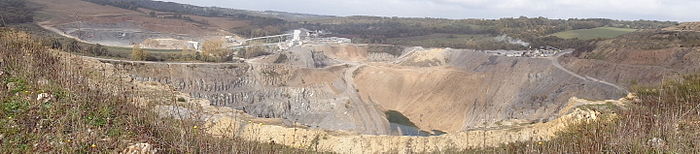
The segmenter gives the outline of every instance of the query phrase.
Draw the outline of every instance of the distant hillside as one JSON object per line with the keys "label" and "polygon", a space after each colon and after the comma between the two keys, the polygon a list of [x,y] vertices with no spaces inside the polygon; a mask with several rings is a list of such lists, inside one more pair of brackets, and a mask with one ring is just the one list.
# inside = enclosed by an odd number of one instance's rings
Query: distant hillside
{"label": "distant hillside", "polygon": [[191,5],[157,1],[145,0],[82,0],[98,4],[106,5],[133,10],[137,10],[140,8],[164,12],[168,12],[186,15],[194,15],[208,17],[218,17],[238,21],[244,20],[249,22],[251,26],[241,27],[227,27],[229,31],[245,36],[250,37],[278,34],[289,29],[282,27],[287,24],[287,21],[281,18],[271,14],[262,12],[241,10],[223,8],[213,7],[203,7]]}
{"label": "distant hillside", "polygon": [[[530,42],[532,46],[553,45],[562,48],[584,48],[585,41],[579,40],[571,40],[548,37],[549,35],[570,30],[589,29],[601,27],[608,27],[642,29],[657,29],[677,25],[675,22],[648,21],[644,20],[634,21],[624,21],[605,19],[569,19],[563,20],[559,19],[533,18],[522,17],[518,18],[506,18],[495,20],[471,19],[456,20],[433,18],[406,18],[361,16],[339,17],[303,14],[269,11],[261,12],[212,7],[202,7],[177,3],[146,0],[84,0],[96,3],[130,9],[143,8],[159,11],[214,17],[224,17],[234,19],[251,21],[251,26],[245,27],[230,28],[229,31],[247,37],[253,37],[274,34],[298,28],[305,28],[313,30],[323,30],[333,32],[332,36],[351,38],[354,42],[363,43],[389,43],[401,45],[420,45],[430,47],[442,47],[488,49],[500,49],[504,47],[511,49],[526,49],[526,46],[513,46],[504,42],[492,41],[495,37],[505,35]],[[482,36],[481,38],[465,39],[441,37],[441,34],[468,35]],[[423,41],[419,39],[426,39],[424,41],[441,40],[435,43],[415,43]],[[408,40],[402,38],[413,38]],[[613,36],[602,37],[608,38]]]}
{"label": "distant hillside", "polygon": [[[594,33],[608,35],[603,37],[583,37],[579,39],[566,39],[575,37],[555,37],[551,34],[575,30],[592,29],[603,27],[641,29],[657,29],[679,25],[675,22],[649,21],[624,21],[605,19],[562,19],[530,18],[525,17],[515,18],[506,18],[494,20],[474,19],[467,19],[457,20],[434,18],[407,18],[360,16],[340,17],[268,11],[252,11],[213,7],[203,7],[178,3],[147,0],[81,0],[103,5],[100,10],[114,10],[106,7],[115,7],[133,11],[129,17],[120,17],[105,13],[100,16],[81,13],[81,20],[103,20],[110,21],[134,18],[141,22],[148,22],[154,18],[145,18],[152,14],[156,15],[158,22],[152,22],[153,26],[145,27],[151,29],[173,31],[179,33],[183,31],[190,33],[194,29],[218,29],[217,33],[225,31],[245,37],[254,37],[279,34],[293,29],[302,28],[313,30],[322,30],[332,33],[328,36],[351,38],[356,43],[396,44],[408,46],[443,47],[479,49],[525,49],[548,45],[561,48],[592,49],[592,38],[611,38],[619,34],[603,31]],[[529,46],[522,46],[501,41],[496,38],[503,35],[529,43]],[[61,19],[79,20],[70,12],[62,11],[62,15],[56,15]],[[30,0],[39,3],[61,3],[54,0],[41,1],[37,0]],[[170,22],[183,24],[176,24],[156,25],[166,19]],[[42,17],[55,15],[46,12]],[[184,21],[172,21],[168,19],[179,19]],[[162,17],[158,14],[166,14],[168,17]],[[79,9],[75,12],[87,12]],[[84,8],[88,10],[96,10],[93,8]]]}
{"label": "distant hillside", "polygon": [[661,83],[663,79],[670,80],[676,77],[680,74],[694,73],[700,71],[700,32],[686,31],[645,30],[643,31],[635,32],[612,39],[595,41],[592,43],[595,47],[589,52],[581,51],[577,51],[578,57],[565,60],[569,68],[576,70],[580,73],[601,78],[601,79],[622,85],[633,87],[634,86],[640,86],[657,85]]}
{"label": "distant hillside", "polygon": [[[574,40],[551,37],[549,35],[564,31],[605,27],[644,29],[656,29],[675,25],[678,23],[670,22],[646,21],[622,21],[606,19],[572,19],[564,20],[540,18],[506,18],[495,20],[471,19],[455,20],[431,18],[400,18],[378,17],[354,16],[310,21],[305,26],[314,29],[323,29],[333,32],[336,36],[352,38],[355,42],[372,43],[391,43],[403,45],[414,45],[422,40],[412,39],[406,42],[400,41],[404,38],[423,38],[427,41],[436,40],[451,40],[451,42],[442,41],[436,44],[423,44],[432,47],[443,47],[485,49],[498,49],[493,47],[510,46],[504,43],[496,44],[492,41],[484,41],[476,45],[469,43],[475,40],[487,40],[504,34],[508,36],[529,42],[533,47],[550,45],[562,48],[586,48],[588,40]],[[469,39],[435,38],[436,34],[471,35],[480,35],[486,38]],[[523,46],[515,49],[526,49],[529,47]]]}
{"label": "distant hillside", "polygon": [[[275,26],[279,27],[288,24],[287,21],[295,21],[311,19],[320,19],[332,17],[333,16],[325,16],[306,14],[281,12],[277,11],[253,11],[214,7],[203,7],[185,4],[181,4],[172,2],[166,2],[147,0],[83,0],[90,2],[118,7],[126,9],[136,10],[140,8],[164,12],[168,12],[201,16],[208,17],[222,17],[237,20],[249,20],[253,28],[244,28],[232,29],[232,31],[248,35],[268,35],[274,33],[278,33],[281,31],[277,30],[270,32],[264,32],[264,34],[252,34],[256,27],[262,29],[266,27]],[[282,28],[283,31],[289,29]],[[266,29],[269,31],[270,27]]]}
{"label": "distant hillside", "polygon": [[633,32],[637,30],[637,29],[624,28],[608,27],[596,27],[598,28],[586,29],[572,30],[568,31],[560,32],[550,35],[565,39],[579,39],[584,40],[599,39],[604,38],[602,39],[612,38],[625,34]]}

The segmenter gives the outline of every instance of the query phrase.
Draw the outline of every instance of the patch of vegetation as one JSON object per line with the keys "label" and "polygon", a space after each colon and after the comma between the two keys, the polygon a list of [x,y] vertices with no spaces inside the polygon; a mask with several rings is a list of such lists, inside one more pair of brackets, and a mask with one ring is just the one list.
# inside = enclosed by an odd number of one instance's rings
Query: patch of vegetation
{"label": "patch of vegetation", "polygon": [[614,55],[619,51],[652,50],[670,49],[673,50],[685,50],[690,53],[693,49],[693,48],[700,47],[700,33],[696,32],[680,31],[647,30],[643,30],[623,35],[613,39],[596,41],[592,49],[590,48],[586,50],[576,51],[577,56],[591,59],[612,60],[618,60],[626,57]]}
{"label": "patch of vegetation", "polygon": [[511,44],[504,42],[495,40],[495,36],[487,35],[479,34],[481,35],[459,34],[431,34],[429,35],[412,37],[398,38],[392,38],[387,40],[387,44],[398,44],[412,46],[435,47],[467,48],[468,49],[520,49],[525,48],[521,45]]}
{"label": "patch of vegetation", "polygon": [[146,60],[147,56],[147,53],[137,45],[135,45],[132,49],[131,55],[130,55],[132,60],[138,61],[142,61]]}
{"label": "patch of vegetation", "polygon": [[16,93],[25,91],[27,89],[26,85],[27,83],[25,80],[17,78],[7,78],[6,80],[5,78],[5,83],[7,83],[7,87],[12,89],[7,89],[11,92],[9,93]]}
{"label": "patch of vegetation", "polygon": [[394,45],[369,45],[368,49],[368,52],[373,53],[388,53],[395,56],[401,56],[402,53],[404,48],[400,46]]}
{"label": "patch of vegetation", "polygon": [[601,104],[583,105],[576,108],[578,108],[586,110],[591,110],[599,112],[605,114],[615,114],[615,113],[620,111],[624,109],[623,108],[611,102],[606,102],[605,104]]}
{"label": "patch of vegetation", "polygon": [[605,60],[606,58],[606,57],[604,53],[597,52],[595,53],[586,54],[584,57],[584,58],[589,59]]}
{"label": "patch of vegetation", "polygon": [[284,63],[288,61],[288,58],[286,54],[279,54],[279,55],[275,60],[273,63],[278,63],[276,64],[283,63]]}
{"label": "patch of vegetation", "polygon": [[178,97],[177,100],[179,102],[186,102],[186,99],[181,97]]}
{"label": "patch of vegetation", "polygon": [[[145,61],[198,61],[195,51],[178,50],[158,49],[146,49],[142,48],[145,54]],[[87,54],[91,56],[112,58],[115,59],[131,59],[132,51],[133,53],[133,48],[120,47],[106,46],[107,53],[102,55]]]}
{"label": "patch of vegetation", "polygon": [[274,50],[269,47],[258,46],[261,44],[254,44],[252,45],[254,46],[240,49],[237,50],[237,56],[243,58],[248,59],[256,57],[270,54],[271,53],[266,51],[270,50]]}
{"label": "patch of vegetation", "polygon": [[266,76],[273,77],[277,77],[282,75],[282,74],[273,70],[263,70],[261,73]]}
{"label": "patch of vegetation", "polygon": [[638,30],[636,29],[625,28],[607,27],[596,27],[598,28],[572,30],[560,32],[553,34],[550,35],[565,39],[573,39],[588,40],[606,38],[612,38],[629,33],[636,31]]}
{"label": "patch of vegetation", "polygon": [[[144,48],[143,50],[150,53],[175,53],[180,52],[183,50],[167,49],[154,49]],[[125,47],[120,47],[108,46],[107,49],[113,51],[119,51],[128,52],[132,51],[133,48]]]}

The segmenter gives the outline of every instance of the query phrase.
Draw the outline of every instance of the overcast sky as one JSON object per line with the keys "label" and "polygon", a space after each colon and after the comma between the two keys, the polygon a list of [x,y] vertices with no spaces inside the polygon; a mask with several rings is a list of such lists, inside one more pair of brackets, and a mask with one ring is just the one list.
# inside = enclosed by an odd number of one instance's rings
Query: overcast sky
{"label": "overcast sky", "polygon": [[691,21],[700,21],[700,0],[161,0],[204,6],[213,6],[238,9],[257,10],[262,11],[267,10],[327,15],[347,16],[354,15],[390,16],[411,17],[433,17],[457,19],[468,18],[497,18],[526,16],[530,17],[567,18],[605,18],[631,20],[643,19],[652,20]]}

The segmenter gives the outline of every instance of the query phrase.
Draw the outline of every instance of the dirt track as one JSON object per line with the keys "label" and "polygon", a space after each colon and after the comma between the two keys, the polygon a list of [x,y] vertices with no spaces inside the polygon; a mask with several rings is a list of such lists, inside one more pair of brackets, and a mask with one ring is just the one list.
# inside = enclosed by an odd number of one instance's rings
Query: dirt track
{"label": "dirt track", "polygon": [[552,59],[552,64],[559,69],[572,75],[573,76],[582,80],[589,80],[597,82],[603,84],[608,85],[617,89],[625,93],[629,93],[629,91],[622,87],[605,81],[601,80],[588,76],[583,77],[583,76],[571,71],[564,67],[559,63],[559,58],[564,55],[572,53],[574,51],[564,51],[566,52],[559,53],[553,57],[550,57],[551,61]]}

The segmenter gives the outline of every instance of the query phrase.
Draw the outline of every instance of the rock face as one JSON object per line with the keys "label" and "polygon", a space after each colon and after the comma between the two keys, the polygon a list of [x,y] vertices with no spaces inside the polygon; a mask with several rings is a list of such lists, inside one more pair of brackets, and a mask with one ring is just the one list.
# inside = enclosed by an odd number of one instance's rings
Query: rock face
{"label": "rock face", "polygon": [[[382,112],[376,108],[371,108],[357,112],[357,102],[342,94],[347,86],[342,76],[347,66],[334,66],[322,69],[301,68],[285,65],[239,64],[204,65],[158,64],[141,64],[121,63],[116,66],[130,71],[134,79],[141,81],[153,81],[167,84],[172,86],[179,91],[185,92],[194,97],[210,100],[211,105],[232,107],[258,117],[269,118],[279,118],[292,122],[297,122],[313,128],[322,128],[334,130],[342,130],[355,131],[368,134],[389,134],[388,121],[383,116]],[[378,117],[373,120],[363,121],[358,119],[371,111]],[[369,124],[376,124],[370,128]]]}
{"label": "rock face", "polygon": [[331,45],[326,44],[316,45],[312,44],[290,49],[289,51],[249,60],[245,63],[217,64],[161,63],[143,63],[123,61],[111,61],[117,68],[128,71],[137,81],[152,81],[167,84],[194,97],[210,100],[212,106],[223,106],[241,110],[253,116],[264,118],[279,118],[288,123],[298,123],[313,128],[349,131],[367,134],[400,135],[395,133],[383,112],[393,110],[403,113],[422,130],[455,133],[471,129],[497,127],[514,123],[529,123],[554,119],[572,96],[595,100],[619,98],[625,94],[607,86],[590,80],[579,79],[553,66],[550,58],[523,58],[490,56],[484,53],[466,50],[410,48],[400,51],[391,47],[377,47],[347,44]]}
{"label": "rock face", "polygon": [[17,88],[17,84],[13,82],[8,83],[6,85],[6,89],[11,90],[15,90],[13,89]]}
{"label": "rock face", "polygon": [[53,95],[46,93],[42,93],[38,95],[36,100],[40,102],[45,103],[51,101],[54,97]]}
{"label": "rock face", "polygon": [[666,141],[662,140],[664,139],[654,137],[654,138],[649,139],[647,142],[648,145],[653,148],[658,148],[656,149],[664,147],[666,143]]}

